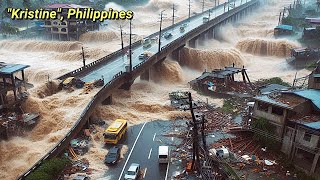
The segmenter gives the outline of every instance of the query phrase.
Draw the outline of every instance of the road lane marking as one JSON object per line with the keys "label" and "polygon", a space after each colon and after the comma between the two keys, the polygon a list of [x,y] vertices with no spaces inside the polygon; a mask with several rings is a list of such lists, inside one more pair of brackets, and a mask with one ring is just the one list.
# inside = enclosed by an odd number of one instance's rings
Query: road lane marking
{"label": "road lane marking", "polygon": [[167,166],[166,174],[165,179],[166,180],[167,180],[169,168],[170,163],[170,159]]}
{"label": "road lane marking", "polygon": [[156,135],[156,133],[154,133],[153,140],[154,142]]}
{"label": "road lane marking", "polygon": [[144,171],[143,180],[145,178],[147,170],[147,168],[145,168],[145,173]]}
{"label": "road lane marking", "polygon": [[148,159],[150,159],[152,151],[152,147],[149,152]]}
{"label": "road lane marking", "polygon": [[138,140],[140,136],[142,131],[146,124],[146,121],[141,128],[135,141],[127,158],[125,163],[123,167],[120,175],[118,179],[119,180],[121,180],[121,178],[123,174],[125,168],[129,160],[131,155]]}

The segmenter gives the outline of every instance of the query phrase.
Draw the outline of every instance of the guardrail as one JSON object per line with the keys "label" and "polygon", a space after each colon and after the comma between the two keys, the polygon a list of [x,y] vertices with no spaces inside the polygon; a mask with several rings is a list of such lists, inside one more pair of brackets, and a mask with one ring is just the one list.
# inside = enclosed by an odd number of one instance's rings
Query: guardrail
{"label": "guardrail", "polygon": [[[70,140],[77,135],[89,118],[94,108],[99,102],[101,98],[106,96],[105,92],[111,91],[112,88],[121,84],[121,79],[125,80],[126,73],[124,73],[121,71],[114,76],[112,80],[105,84],[100,90],[92,99],[83,111],[72,128],[68,131],[67,135],[54,146],[51,150],[24,173],[16,179],[23,179],[42,164],[45,160],[56,156],[62,152],[69,144]],[[191,37],[194,37],[199,30],[203,28],[207,28],[213,24],[224,20],[234,13],[235,13],[244,9],[260,0],[253,0],[249,2],[231,10],[229,12],[225,13],[194,29],[183,36],[166,45],[161,48],[161,52],[159,52],[150,57],[150,59],[173,50],[172,47],[185,41]],[[89,69],[100,64],[108,62],[108,59],[111,59],[118,55],[122,50],[117,51],[87,65],[87,66],[77,69],[58,78],[59,79],[63,79],[71,76],[78,75],[86,69]],[[133,70],[138,70],[144,63],[148,62],[148,60],[145,60],[133,67]],[[136,47],[142,41],[137,41],[135,45]]]}

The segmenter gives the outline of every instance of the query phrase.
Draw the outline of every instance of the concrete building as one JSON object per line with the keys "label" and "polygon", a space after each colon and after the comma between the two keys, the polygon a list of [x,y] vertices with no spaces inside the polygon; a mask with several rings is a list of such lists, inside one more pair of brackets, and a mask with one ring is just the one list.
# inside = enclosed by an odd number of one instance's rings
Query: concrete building
{"label": "concrete building", "polygon": [[99,23],[93,22],[94,21],[84,19],[84,20],[72,18],[71,19],[67,19],[67,15],[69,7],[70,8],[84,10],[85,8],[89,8],[91,7],[72,4],[53,4],[46,6],[47,11],[48,10],[56,10],[61,7],[62,11],[61,15],[64,16],[64,21],[59,21],[60,17],[54,20],[45,20],[44,24],[46,37],[50,39],[67,40],[79,40],[80,35],[86,32],[91,31],[97,30],[99,27]]}
{"label": "concrete building", "polygon": [[263,94],[254,98],[255,100],[254,107],[252,111],[252,115],[253,121],[263,118],[269,121],[274,127],[276,133],[272,135],[280,139],[282,144],[281,151],[289,156],[293,162],[295,166],[310,174],[320,174],[320,163],[319,161],[320,151],[320,82],[320,65],[309,75],[309,89],[301,90],[292,90],[294,91],[287,90]]}

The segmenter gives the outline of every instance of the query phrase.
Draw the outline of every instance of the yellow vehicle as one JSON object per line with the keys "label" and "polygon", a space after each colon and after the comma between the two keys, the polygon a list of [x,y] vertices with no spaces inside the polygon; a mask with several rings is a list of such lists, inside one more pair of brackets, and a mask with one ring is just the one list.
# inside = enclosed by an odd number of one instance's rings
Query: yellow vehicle
{"label": "yellow vehicle", "polygon": [[122,119],[116,119],[105,131],[104,135],[105,143],[112,144],[117,144],[118,142],[126,132],[127,130],[127,121]]}

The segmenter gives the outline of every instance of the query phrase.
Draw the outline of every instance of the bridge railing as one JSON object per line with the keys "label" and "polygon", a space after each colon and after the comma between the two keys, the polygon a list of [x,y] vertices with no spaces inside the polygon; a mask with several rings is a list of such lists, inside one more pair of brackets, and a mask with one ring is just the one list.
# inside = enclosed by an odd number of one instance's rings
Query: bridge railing
{"label": "bridge railing", "polygon": [[[88,72],[94,69],[95,69],[100,66],[109,62],[115,58],[119,57],[119,55],[121,55],[125,53],[123,49],[122,49],[120,49],[97,60],[90,63],[85,66],[79,68],[61,76],[56,79],[58,79],[63,80],[69,77],[79,76],[80,75],[85,72]],[[142,41],[140,40],[132,44],[132,48],[135,48],[142,44]],[[128,49],[130,47],[128,46],[127,45],[124,49]]]}

